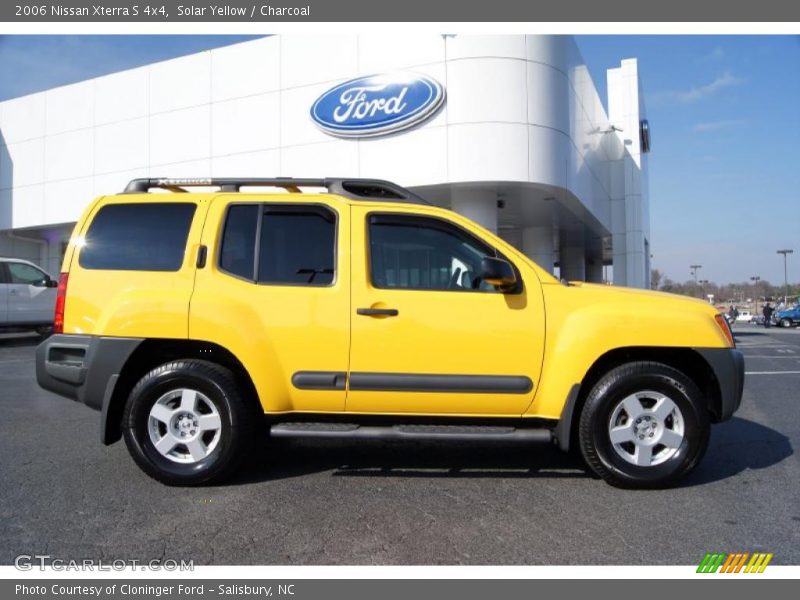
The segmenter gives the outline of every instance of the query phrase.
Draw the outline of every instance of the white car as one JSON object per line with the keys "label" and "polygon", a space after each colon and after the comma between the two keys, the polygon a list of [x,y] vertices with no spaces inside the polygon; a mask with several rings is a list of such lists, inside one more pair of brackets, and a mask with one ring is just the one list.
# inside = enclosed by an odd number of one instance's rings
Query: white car
{"label": "white car", "polygon": [[19,259],[7,258],[0,258],[0,330],[33,330],[45,335],[52,326],[55,306],[57,282],[47,273],[31,262]]}
{"label": "white car", "polygon": [[749,322],[752,320],[753,316],[751,312],[749,311],[740,311],[736,319],[737,322]]}

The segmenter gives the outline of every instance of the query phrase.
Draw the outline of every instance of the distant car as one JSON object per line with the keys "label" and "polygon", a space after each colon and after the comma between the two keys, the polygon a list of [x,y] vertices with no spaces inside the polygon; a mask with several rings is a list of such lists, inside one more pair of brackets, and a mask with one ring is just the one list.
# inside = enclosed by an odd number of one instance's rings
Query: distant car
{"label": "distant car", "polygon": [[796,326],[800,326],[800,303],[792,308],[784,309],[776,312],[774,316],[776,323],[782,327],[787,328]]}
{"label": "distant car", "polygon": [[55,307],[57,282],[53,280],[49,274],[31,262],[12,258],[0,258],[0,331],[19,331],[32,330],[44,335],[52,329]]}
{"label": "distant car", "polygon": [[753,314],[749,311],[740,311],[736,318],[736,322],[753,322]]}

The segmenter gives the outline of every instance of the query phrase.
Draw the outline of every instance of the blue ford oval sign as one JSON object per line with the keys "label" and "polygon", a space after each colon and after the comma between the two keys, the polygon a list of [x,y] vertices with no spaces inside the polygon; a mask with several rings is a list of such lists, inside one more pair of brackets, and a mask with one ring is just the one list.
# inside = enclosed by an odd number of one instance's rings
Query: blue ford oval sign
{"label": "blue ford oval sign", "polygon": [[444,89],[435,79],[416,73],[402,72],[398,73],[372,75],[347,81],[329,90],[317,99],[311,109],[311,117],[322,130],[332,135],[342,137],[367,137],[387,134],[408,128],[431,116],[441,105],[444,99]]}

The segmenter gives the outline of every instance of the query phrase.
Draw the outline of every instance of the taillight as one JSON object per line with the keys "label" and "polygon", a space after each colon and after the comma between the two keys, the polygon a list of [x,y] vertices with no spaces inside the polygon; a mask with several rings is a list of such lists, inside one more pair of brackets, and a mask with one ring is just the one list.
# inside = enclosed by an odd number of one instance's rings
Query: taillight
{"label": "taillight", "polygon": [[723,315],[719,314],[714,316],[718,326],[727,340],[730,348],[735,348],[735,342],[729,325]]}
{"label": "taillight", "polygon": [[53,329],[53,333],[63,333],[66,295],[68,279],[68,273],[61,273],[59,277],[55,307],[55,311]]}

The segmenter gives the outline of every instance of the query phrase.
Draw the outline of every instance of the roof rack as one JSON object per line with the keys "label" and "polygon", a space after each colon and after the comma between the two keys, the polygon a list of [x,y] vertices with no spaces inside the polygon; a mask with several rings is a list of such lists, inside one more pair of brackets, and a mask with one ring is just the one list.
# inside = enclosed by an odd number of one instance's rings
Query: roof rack
{"label": "roof rack", "polygon": [[126,187],[123,194],[146,193],[153,188],[163,189],[178,193],[185,193],[187,187],[218,187],[221,192],[239,192],[242,187],[279,187],[293,193],[301,193],[300,187],[324,187],[329,192],[352,199],[361,200],[365,199],[430,205],[430,203],[412,192],[394,183],[385,180],[367,179],[320,178],[282,178],[145,178],[133,179]]}

